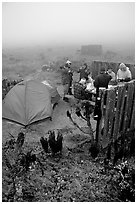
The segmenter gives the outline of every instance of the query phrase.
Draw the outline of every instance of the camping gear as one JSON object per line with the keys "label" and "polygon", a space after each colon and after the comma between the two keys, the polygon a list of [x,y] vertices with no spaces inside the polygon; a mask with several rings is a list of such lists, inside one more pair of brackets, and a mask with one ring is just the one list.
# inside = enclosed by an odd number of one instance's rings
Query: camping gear
{"label": "camping gear", "polygon": [[3,101],[2,112],[2,118],[4,118],[26,126],[32,123],[46,118],[51,117],[52,113],[51,97],[48,88],[43,84],[37,81],[33,80],[28,80],[30,81],[25,81],[21,82],[13,87],[8,93]]}
{"label": "camping gear", "polygon": [[46,85],[46,86],[48,89],[51,96],[51,103],[53,104],[58,103],[59,99],[60,101],[60,96],[57,90],[57,88],[52,84],[51,86],[51,83],[46,80],[41,82],[45,85]]}

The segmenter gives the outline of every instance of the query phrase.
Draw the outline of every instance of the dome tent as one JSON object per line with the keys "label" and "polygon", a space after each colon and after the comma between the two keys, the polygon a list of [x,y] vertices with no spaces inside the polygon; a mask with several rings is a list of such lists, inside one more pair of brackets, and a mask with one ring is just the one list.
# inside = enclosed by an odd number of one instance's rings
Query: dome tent
{"label": "dome tent", "polygon": [[26,126],[32,123],[46,118],[51,117],[52,113],[51,97],[49,91],[45,85],[37,81],[33,80],[31,80],[24,82],[24,81],[14,86],[9,92],[6,96],[3,102],[2,111],[2,118],[3,118],[16,122],[25,126]]}

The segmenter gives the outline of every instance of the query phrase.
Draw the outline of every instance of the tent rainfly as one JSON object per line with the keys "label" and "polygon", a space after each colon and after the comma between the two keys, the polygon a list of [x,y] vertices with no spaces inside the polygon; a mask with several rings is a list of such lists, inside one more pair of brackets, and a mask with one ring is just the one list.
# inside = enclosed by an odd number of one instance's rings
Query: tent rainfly
{"label": "tent rainfly", "polygon": [[2,118],[4,118],[26,126],[31,124],[32,123],[46,118],[51,117],[52,113],[51,96],[49,92],[49,91],[45,85],[37,81],[33,80],[28,80],[30,81],[24,81],[14,86],[8,93],[5,98],[3,102],[2,111]]}
{"label": "tent rainfly", "polygon": [[46,86],[49,91],[51,95],[51,103],[54,105],[56,102],[57,104],[60,99],[60,96],[58,92],[56,87],[52,84],[46,80],[41,82]]}

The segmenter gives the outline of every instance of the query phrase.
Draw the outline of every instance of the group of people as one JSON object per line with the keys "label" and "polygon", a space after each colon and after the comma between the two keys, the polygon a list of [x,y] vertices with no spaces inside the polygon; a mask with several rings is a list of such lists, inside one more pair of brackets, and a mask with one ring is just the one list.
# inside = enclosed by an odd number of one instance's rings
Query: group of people
{"label": "group of people", "polygon": [[[114,73],[112,67],[109,66],[107,70],[107,72],[104,67],[101,67],[100,72],[95,78],[93,81],[93,79],[87,64],[85,62],[82,67],[81,66],[77,72],[78,74],[79,72],[79,83],[81,84],[88,90],[103,88],[108,88],[108,85],[114,85],[120,82],[127,82],[131,80],[132,79],[132,75],[131,72],[127,66],[123,63],[120,64],[118,69],[117,74]],[[64,87],[64,98],[66,94],[72,95],[72,86],[73,76],[73,72],[71,68],[71,62],[68,60],[67,60],[64,67],[60,67],[62,68],[62,84]]]}

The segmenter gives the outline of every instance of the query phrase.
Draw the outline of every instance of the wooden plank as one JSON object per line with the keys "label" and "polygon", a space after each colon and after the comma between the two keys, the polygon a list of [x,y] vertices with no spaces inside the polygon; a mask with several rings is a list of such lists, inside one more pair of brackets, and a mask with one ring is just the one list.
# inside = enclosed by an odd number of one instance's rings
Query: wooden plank
{"label": "wooden plank", "polygon": [[135,81],[134,81],[130,83],[129,84],[129,91],[128,102],[127,113],[126,124],[125,124],[127,128],[129,128],[131,119],[131,114],[133,105],[135,98]]}
{"label": "wooden plank", "polygon": [[107,147],[108,143],[109,145],[111,133],[113,124],[114,112],[115,105],[116,93],[115,94],[116,90],[114,89],[109,89],[111,90],[107,90],[107,97],[106,110],[106,114],[104,118],[104,131],[103,135],[102,146],[103,148]]}
{"label": "wooden plank", "polygon": [[113,145],[112,141],[113,143],[113,130],[114,124],[115,114],[115,110],[116,94],[116,88],[113,90],[111,90],[110,101],[111,99],[110,103],[110,107],[109,118],[109,132],[108,130],[109,145],[107,155],[108,159],[112,158],[111,157],[111,154]]}
{"label": "wooden plank", "polygon": [[118,134],[120,134],[121,130],[121,128],[123,120],[124,114],[125,114],[124,110],[125,106],[124,108],[126,97],[125,98],[127,86],[126,83],[123,87],[122,96],[121,104],[120,108],[119,121],[117,129],[118,127]]}
{"label": "wooden plank", "polygon": [[99,91],[96,103],[98,103],[98,107],[99,105],[98,109],[99,107],[101,114],[100,112],[101,116],[100,114],[101,117],[99,117],[97,118],[96,129],[96,134],[95,138],[97,143],[99,142],[99,134],[100,122],[102,116],[101,102],[103,93],[102,90],[99,90]]}
{"label": "wooden plank", "polygon": [[134,101],[132,113],[131,118],[130,126],[130,130],[136,129],[135,128],[135,101]]}
{"label": "wooden plank", "polygon": [[133,79],[135,79],[135,65],[133,64],[129,64],[129,66],[128,66],[130,69],[132,76]]}
{"label": "wooden plank", "polygon": [[126,131],[128,127],[131,113],[132,105],[132,101],[135,99],[133,98],[134,96],[135,87],[133,82],[129,83],[128,82],[127,97],[125,111],[124,119],[123,128],[123,132],[127,132]]}
{"label": "wooden plank", "polygon": [[107,94],[106,105],[106,109],[104,117],[104,129],[102,137],[102,141],[101,144],[104,149],[108,144],[109,142],[109,139],[107,137],[108,126],[108,122],[109,108],[109,94],[110,90],[107,90]]}
{"label": "wooden plank", "polygon": [[120,110],[123,98],[124,86],[119,86],[117,89],[117,102],[115,116],[114,128],[113,133],[113,137],[115,141],[117,138],[118,132],[119,128],[118,130],[119,124]]}
{"label": "wooden plank", "polygon": [[128,103],[128,84],[129,83],[125,84],[126,92],[125,93],[125,97],[123,94],[124,99],[125,99],[124,103],[123,110],[121,113],[121,121],[120,128],[122,140],[121,141],[121,146],[124,152],[125,152],[126,147],[126,143],[125,138],[126,137],[125,130],[126,130],[125,125],[125,119],[127,116],[127,111],[129,110],[125,109],[129,106],[127,105]]}
{"label": "wooden plank", "polygon": [[102,134],[101,136],[101,131],[104,125],[104,116],[105,112],[104,107],[104,102],[105,90],[101,90],[102,94],[101,95],[101,111],[102,115],[99,125],[98,138],[98,144],[101,144]]}
{"label": "wooden plank", "polygon": [[114,126],[114,122],[115,110],[116,94],[116,88],[113,90],[111,90],[110,101],[111,99],[110,103],[110,107],[109,118],[109,130],[108,135],[109,133],[109,137],[111,140],[113,135],[112,130]]}

